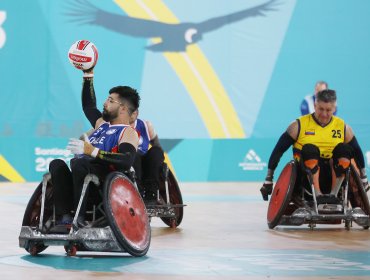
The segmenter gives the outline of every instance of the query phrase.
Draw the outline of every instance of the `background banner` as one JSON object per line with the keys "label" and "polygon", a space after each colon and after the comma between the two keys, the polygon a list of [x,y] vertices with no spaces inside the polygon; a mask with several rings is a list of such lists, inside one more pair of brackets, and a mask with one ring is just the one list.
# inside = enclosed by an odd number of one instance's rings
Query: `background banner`
{"label": "background banner", "polygon": [[[61,1],[39,0],[32,1],[2,0],[0,4],[0,137],[0,180],[13,181],[39,181],[53,158],[62,158],[68,161],[72,157],[65,148],[69,137],[77,137],[90,128],[81,108],[82,73],[70,65],[67,56],[68,49],[76,40],[86,39],[94,42],[100,52],[94,79],[98,108],[101,109],[111,87],[119,85],[129,85],[138,89],[141,95],[140,118],[150,120],[154,125],[168,156],[169,161],[180,181],[263,181],[269,156],[277,140],[291,122],[300,116],[300,104],[305,96],[313,93],[315,81],[324,80],[338,93],[338,113],[353,129],[369,163],[370,118],[367,112],[370,99],[370,37],[369,26],[370,0],[299,0],[200,0],[69,0]],[[291,157],[289,150],[280,163],[278,172]]]}

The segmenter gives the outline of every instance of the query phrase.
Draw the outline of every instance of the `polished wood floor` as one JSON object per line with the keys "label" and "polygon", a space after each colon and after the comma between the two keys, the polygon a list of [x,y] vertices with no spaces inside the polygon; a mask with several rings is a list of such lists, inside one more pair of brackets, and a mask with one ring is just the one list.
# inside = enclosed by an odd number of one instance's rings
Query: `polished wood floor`
{"label": "polished wood floor", "polygon": [[66,257],[63,247],[54,246],[48,248],[37,257],[32,257],[23,249],[18,247],[18,238],[25,207],[37,183],[18,184],[0,183],[0,206],[2,211],[0,217],[1,228],[0,235],[0,279],[124,279],[180,280],[237,279],[370,279],[370,231],[355,226],[349,231],[342,225],[319,225],[312,231],[307,226],[293,227],[279,227],[274,230],[269,230],[266,223],[267,202],[262,201],[258,191],[260,183],[180,183],[184,201],[188,205],[185,209],[183,222],[178,229],[170,229],[158,219],[152,219],[152,240],[148,254],[141,258],[134,258],[126,254],[95,253],[91,252],[77,253],[77,257]]}

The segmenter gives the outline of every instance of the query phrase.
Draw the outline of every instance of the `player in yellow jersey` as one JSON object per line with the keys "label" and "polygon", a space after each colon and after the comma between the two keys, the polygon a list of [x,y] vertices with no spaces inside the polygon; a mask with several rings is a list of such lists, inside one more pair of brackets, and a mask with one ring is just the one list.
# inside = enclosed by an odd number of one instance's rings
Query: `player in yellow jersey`
{"label": "player in yellow jersey", "polygon": [[268,172],[263,185],[260,190],[264,200],[268,200],[268,196],[272,193],[274,171],[279,163],[281,157],[292,144],[294,157],[299,162],[303,173],[309,174],[301,179],[309,178],[314,186],[315,194],[318,204],[325,203],[338,203],[337,194],[344,179],[346,170],[348,170],[352,158],[354,158],[356,163],[359,168],[364,187],[367,191],[369,187],[366,174],[364,156],[351,127],[340,118],[333,115],[336,110],[336,101],[337,99],[335,90],[326,89],[319,92],[315,101],[314,107],[315,109],[314,113],[302,116],[291,123],[278,141],[270,157],[268,165]]}

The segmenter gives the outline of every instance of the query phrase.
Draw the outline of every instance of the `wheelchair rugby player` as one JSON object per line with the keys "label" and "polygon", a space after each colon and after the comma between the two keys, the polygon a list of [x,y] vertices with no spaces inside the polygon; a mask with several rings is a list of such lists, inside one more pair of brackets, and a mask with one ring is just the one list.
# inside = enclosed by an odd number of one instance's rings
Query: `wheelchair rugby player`
{"label": "wheelchair rugby player", "polygon": [[[260,190],[264,200],[268,200],[269,195],[271,195],[267,216],[268,225],[271,229],[278,225],[300,225],[306,223],[313,227],[318,223],[336,224],[344,221],[347,229],[351,226],[353,221],[365,228],[369,228],[369,218],[370,212],[369,201],[366,193],[369,187],[365,169],[365,163],[363,153],[351,127],[340,118],[333,115],[336,109],[336,91],[328,89],[318,92],[315,104],[315,112],[301,117],[290,124],[286,131],[281,136],[271,154],[268,165],[268,172],[263,185]],[[291,145],[293,148],[294,160],[287,164],[280,175],[273,190],[273,183],[274,171],[278,164],[281,157]]]}
{"label": "wheelchair rugby player", "polygon": [[[77,250],[127,252],[134,256],[142,256],[146,254],[149,248],[151,235],[149,221],[144,203],[134,183],[129,171],[133,164],[139,140],[137,131],[129,125],[130,116],[139,106],[140,97],[136,90],[127,86],[118,86],[111,89],[101,112],[97,108],[93,80],[94,74],[92,68],[84,72],[82,95],[82,104],[84,113],[94,129],[85,139],[71,139],[67,147],[76,156],[71,161],[71,170],[64,161],[57,159],[50,163],[49,170],[31,198],[26,209],[19,239],[20,245],[33,255],[38,254],[50,245],[64,245],[68,255],[75,255]],[[90,205],[94,207],[92,211],[87,210]]]}

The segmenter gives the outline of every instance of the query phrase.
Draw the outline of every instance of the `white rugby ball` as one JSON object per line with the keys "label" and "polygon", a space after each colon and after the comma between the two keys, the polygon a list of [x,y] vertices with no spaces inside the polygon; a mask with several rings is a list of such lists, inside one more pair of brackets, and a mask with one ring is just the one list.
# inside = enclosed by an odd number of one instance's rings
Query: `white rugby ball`
{"label": "white rugby ball", "polygon": [[68,58],[71,64],[78,69],[85,70],[87,70],[95,66],[98,60],[98,51],[95,45],[91,42],[87,40],[80,40],[76,42],[70,47],[70,48],[68,52]]}

